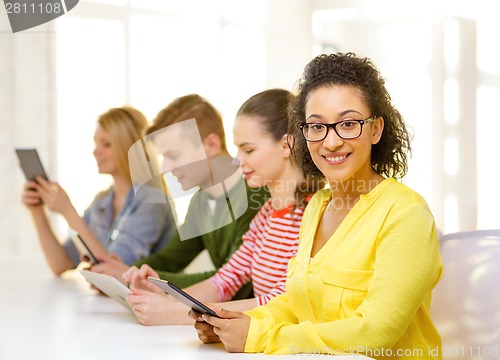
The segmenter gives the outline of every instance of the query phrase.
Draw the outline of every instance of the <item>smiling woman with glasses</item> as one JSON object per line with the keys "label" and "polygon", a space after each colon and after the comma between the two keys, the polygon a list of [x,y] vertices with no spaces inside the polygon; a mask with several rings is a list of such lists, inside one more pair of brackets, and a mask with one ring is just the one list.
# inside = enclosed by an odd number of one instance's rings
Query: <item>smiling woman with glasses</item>
{"label": "smiling woman with glasses", "polygon": [[316,193],[305,210],[300,230],[300,241],[297,255],[288,264],[286,292],[272,299],[268,304],[244,313],[215,309],[222,319],[204,315],[228,351],[262,352],[275,354],[298,353],[358,353],[377,358],[441,359],[441,339],[429,315],[431,294],[442,273],[437,232],[433,217],[425,201],[420,195],[396,180],[406,174],[410,140],[402,117],[392,104],[383,79],[370,60],[349,54],[319,55],[306,66],[296,95],[289,106],[289,132],[294,135],[293,154],[306,175],[324,176],[329,183],[329,188]]}

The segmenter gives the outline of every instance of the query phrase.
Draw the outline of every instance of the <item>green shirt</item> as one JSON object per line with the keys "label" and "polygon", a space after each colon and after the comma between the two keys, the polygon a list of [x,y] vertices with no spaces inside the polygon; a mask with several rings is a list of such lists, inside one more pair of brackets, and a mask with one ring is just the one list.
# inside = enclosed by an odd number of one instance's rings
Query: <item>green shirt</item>
{"label": "green shirt", "polygon": [[[203,191],[198,191],[191,200],[184,223],[168,244],[157,253],[134,263],[138,267],[143,264],[147,264],[157,271],[161,278],[170,281],[176,285],[183,288],[202,281],[212,276],[221,266],[225,264],[242,243],[242,235],[248,230],[250,222],[258,211],[269,195],[266,188],[251,189],[242,181],[228,191],[228,199],[224,196],[215,199],[215,210],[212,215],[209,204],[210,195]],[[191,274],[187,274],[182,272],[189,263],[204,249],[207,249],[214,266],[215,270]],[[200,227],[196,224],[210,224],[215,230],[183,240],[178,233],[190,233],[181,227]],[[228,208],[228,204],[231,204],[232,211],[235,215],[236,220],[223,225],[218,209]],[[234,298],[243,298],[251,296],[251,287],[247,287]],[[238,217],[238,208],[243,210],[243,214]],[[241,190],[246,188],[246,192]]]}

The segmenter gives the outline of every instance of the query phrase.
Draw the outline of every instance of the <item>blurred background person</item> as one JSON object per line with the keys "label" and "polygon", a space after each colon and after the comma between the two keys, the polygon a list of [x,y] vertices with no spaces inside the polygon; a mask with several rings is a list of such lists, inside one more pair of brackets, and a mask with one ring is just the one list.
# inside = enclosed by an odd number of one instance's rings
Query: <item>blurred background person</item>
{"label": "blurred background person", "polygon": [[[62,215],[70,228],[78,233],[95,256],[99,258],[109,253],[128,264],[138,260],[155,252],[169,241],[176,228],[174,213],[169,205],[142,202],[135,197],[129,170],[128,150],[143,134],[148,125],[146,118],[139,110],[128,106],[119,108],[112,108],[98,118],[94,137],[95,147],[93,153],[100,174],[112,175],[113,183],[109,188],[97,194],[82,216],[79,215],[66,192],[59,184],[39,177],[34,181],[27,181],[22,196],[22,201],[29,211],[34,222],[41,246],[50,267],[57,276],[67,270],[75,268],[80,263],[80,254],[70,237],[62,245],[54,232],[45,210]],[[148,191],[158,191],[152,188]]]}

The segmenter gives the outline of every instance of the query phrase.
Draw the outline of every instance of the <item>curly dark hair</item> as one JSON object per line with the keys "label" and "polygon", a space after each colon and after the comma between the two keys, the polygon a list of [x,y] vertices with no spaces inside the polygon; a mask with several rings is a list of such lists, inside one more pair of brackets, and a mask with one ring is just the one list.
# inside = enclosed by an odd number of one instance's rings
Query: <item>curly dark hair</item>
{"label": "curly dark hair", "polygon": [[410,137],[401,114],[395,109],[391,102],[391,98],[385,87],[385,82],[378,70],[368,58],[359,58],[353,53],[321,54],[306,65],[302,78],[299,82],[297,95],[289,102],[289,132],[295,136],[295,142],[292,150],[296,159],[305,174],[319,175],[320,171],[313,162],[305,140],[298,125],[305,123],[305,105],[311,92],[316,88],[340,85],[354,87],[360,90],[364,101],[371,111],[372,115],[381,116],[384,120],[384,128],[380,141],[372,146],[371,163],[374,170],[379,174],[388,177],[403,178],[408,171],[407,156],[411,155]]}

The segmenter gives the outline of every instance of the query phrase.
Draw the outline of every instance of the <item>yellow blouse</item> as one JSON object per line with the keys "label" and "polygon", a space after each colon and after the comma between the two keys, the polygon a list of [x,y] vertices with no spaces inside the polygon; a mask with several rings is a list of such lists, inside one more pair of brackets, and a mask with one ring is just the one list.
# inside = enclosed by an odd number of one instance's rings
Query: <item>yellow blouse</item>
{"label": "yellow blouse", "polygon": [[424,199],[414,191],[393,179],[385,179],[367,194],[362,195],[332,236],[311,260],[310,256],[317,225],[330,198],[330,192],[327,188],[317,193],[306,208],[300,231],[300,242],[298,255],[289,262],[286,293],[275,297],[267,305],[245,312],[252,317],[244,352],[262,352],[272,354],[316,353],[341,354],[359,353],[378,359],[441,359],[441,339],[430,318],[431,291],[441,278],[442,270],[437,233],[433,217]]}

